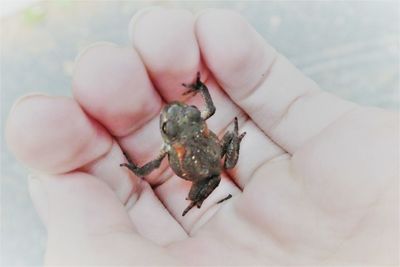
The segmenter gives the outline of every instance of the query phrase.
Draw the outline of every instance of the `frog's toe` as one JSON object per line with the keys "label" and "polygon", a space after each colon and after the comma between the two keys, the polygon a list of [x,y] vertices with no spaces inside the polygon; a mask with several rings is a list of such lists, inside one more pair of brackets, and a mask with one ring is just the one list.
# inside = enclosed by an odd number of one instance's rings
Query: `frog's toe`
{"label": "frog's toe", "polygon": [[239,141],[240,143],[241,141],[246,134],[246,132],[244,132],[238,137]]}
{"label": "frog's toe", "polygon": [[184,211],[183,210],[182,216],[185,216],[187,212],[191,210],[196,204],[196,202],[191,202]]}
{"label": "frog's toe", "polygon": [[219,204],[233,197],[232,196],[231,194],[228,194],[226,197],[218,201],[217,204]]}
{"label": "frog's toe", "polygon": [[203,201],[202,199],[201,201],[197,201],[196,204],[196,206],[197,208],[201,208]]}
{"label": "frog's toe", "polygon": [[197,94],[197,90],[193,89],[190,89],[186,91],[181,95],[185,95],[192,94],[192,96],[195,96]]}

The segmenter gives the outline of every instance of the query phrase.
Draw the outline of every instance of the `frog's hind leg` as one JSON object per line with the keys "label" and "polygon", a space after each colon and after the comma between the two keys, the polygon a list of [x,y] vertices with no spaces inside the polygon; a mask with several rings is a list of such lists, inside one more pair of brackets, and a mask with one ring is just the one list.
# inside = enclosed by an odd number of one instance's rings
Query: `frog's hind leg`
{"label": "frog's hind leg", "polygon": [[195,206],[197,206],[197,208],[200,208],[203,202],[214,190],[219,184],[221,179],[219,175],[216,175],[216,176],[209,177],[211,178],[201,180],[193,183],[188,196],[187,200],[191,200],[192,201],[190,205],[183,211],[182,216],[186,216],[185,215],[189,210]]}
{"label": "frog's hind leg", "polygon": [[235,117],[234,122],[234,131],[232,132],[227,132],[223,137],[221,147],[222,149],[221,158],[225,156],[224,165],[224,169],[229,169],[234,168],[238,160],[240,147],[240,143],[243,138],[246,134],[246,132],[243,132],[243,133],[239,135],[238,130],[238,122],[237,117]]}

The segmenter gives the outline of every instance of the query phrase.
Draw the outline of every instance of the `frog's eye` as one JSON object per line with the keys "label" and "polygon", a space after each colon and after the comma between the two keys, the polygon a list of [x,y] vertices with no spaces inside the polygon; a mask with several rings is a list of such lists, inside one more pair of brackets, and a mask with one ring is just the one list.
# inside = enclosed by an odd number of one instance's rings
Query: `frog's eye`
{"label": "frog's eye", "polygon": [[198,107],[193,106],[189,106],[191,107],[188,107],[187,112],[187,116],[193,120],[199,120],[201,116],[200,111],[196,108]]}
{"label": "frog's eye", "polygon": [[163,133],[170,137],[175,137],[177,134],[178,130],[175,123],[169,121],[167,122],[166,122],[162,125],[162,129]]}
{"label": "frog's eye", "polygon": [[168,112],[169,116],[172,117],[176,116],[179,112],[181,108],[176,104],[173,104],[169,107]]}
{"label": "frog's eye", "polygon": [[165,121],[162,126],[162,130],[164,134],[168,134],[166,132],[166,127],[167,123]]}

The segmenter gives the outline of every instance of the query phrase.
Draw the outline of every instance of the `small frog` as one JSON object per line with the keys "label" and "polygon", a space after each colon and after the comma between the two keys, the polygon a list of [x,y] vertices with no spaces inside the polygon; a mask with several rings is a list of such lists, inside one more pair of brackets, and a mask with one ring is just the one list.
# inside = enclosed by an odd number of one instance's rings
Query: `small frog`
{"label": "small frog", "polygon": [[[199,71],[195,82],[191,84],[181,84],[188,89],[183,95],[191,94],[195,95],[200,92],[206,104],[205,110],[201,111],[195,106],[176,101],[170,103],[164,107],[160,115],[160,125],[161,133],[164,143],[157,158],[140,167],[133,163],[128,154],[124,153],[128,163],[119,164],[128,168],[136,175],[142,177],[148,175],[150,172],[159,167],[165,156],[168,155],[169,165],[176,175],[182,178],[193,182],[189,193],[186,199],[191,201],[188,207],[182,212],[183,217],[192,207],[196,206],[200,208],[203,202],[213,191],[219,184],[221,179],[220,176],[223,169],[230,169],[234,167],[238,160],[241,139],[245,136],[245,132],[239,135],[238,130],[238,121],[236,116],[234,120],[234,128],[233,132],[227,131],[220,142],[216,134],[207,128],[206,120],[212,116],[216,110],[207,87],[200,79]],[[220,203],[230,198],[230,194],[216,203]],[[224,156],[224,162],[222,167],[221,160]]]}

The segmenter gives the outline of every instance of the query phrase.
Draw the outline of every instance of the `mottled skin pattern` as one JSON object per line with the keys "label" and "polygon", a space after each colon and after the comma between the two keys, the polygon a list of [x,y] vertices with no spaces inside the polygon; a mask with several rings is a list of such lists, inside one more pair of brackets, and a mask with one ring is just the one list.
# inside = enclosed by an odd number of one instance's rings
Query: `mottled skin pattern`
{"label": "mottled skin pattern", "polygon": [[[220,142],[219,138],[214,133],[207,128],[206,120],[212,116],[215,112],[215,107],[213,103],[207,87],[200,80],[200,76],[198,72],[196,82],[189,85],[183,84],[188,90],[184,94],[192,93],[194,95],[200,92],[206,103],[206,109],[201,112],[197,107],[178,102],[172,102],[165,106],[160,116],[160,128],[164,143],[159,155],[156,159],[140,167],[134,164],[128,155],[124,153],[129,163],[120,164],[127,167],[137,175],[142,177],[147,175],[153,170],[159,167],[165,156],[168,155],[169,164],[172,169],[179,177],[193,182],[187,200],[192,201],[189,205],[183,212],[182,217],[194,206],[200,208],[203,202],[219,184],[222,170],[232,168],[236,165],[239,154],[240,143],[245,134],[238,135],[238,123],[236,117],[234,123],[234,131],[226,133]],[[217,202],[219,203],[231,197],[231,194]],[[220,160],[225,157],[223,167]]]}

